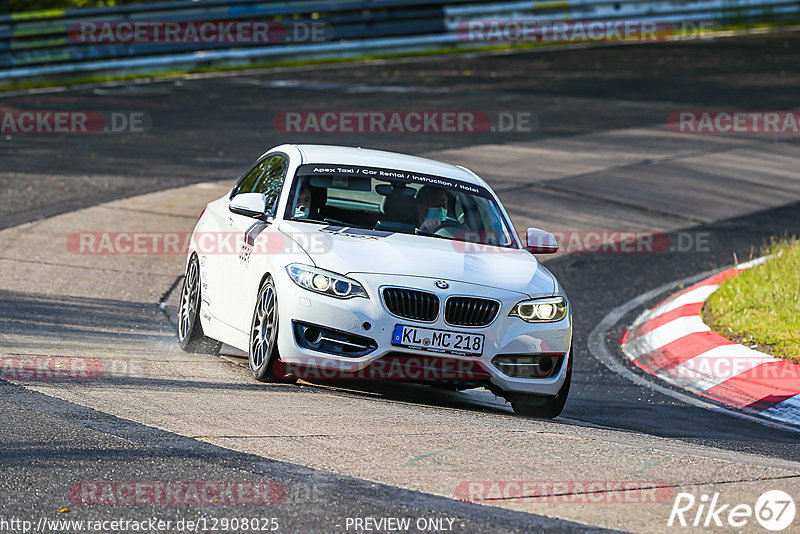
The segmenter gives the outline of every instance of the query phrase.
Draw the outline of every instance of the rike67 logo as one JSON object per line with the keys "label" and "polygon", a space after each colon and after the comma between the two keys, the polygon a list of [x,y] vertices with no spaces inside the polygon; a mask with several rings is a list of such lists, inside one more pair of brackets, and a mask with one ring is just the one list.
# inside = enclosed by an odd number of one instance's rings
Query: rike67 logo
{"label": "rike67 logo", "polygon": [[712,495],[702,494],[698,497],[689,493],[678,493],[667,523],[668,526],[713,528],[718,527],[732,527],[736,529],[746,529],[751,532],[756,530],[753,519],[765,529],[772,531],[782,531],[792,525],[796,514],[796,505],[791,496],[782,490],[771,490],[762,494],[756,501],[754,506],[745,503],[733,504],[724,502],[719,492]]}

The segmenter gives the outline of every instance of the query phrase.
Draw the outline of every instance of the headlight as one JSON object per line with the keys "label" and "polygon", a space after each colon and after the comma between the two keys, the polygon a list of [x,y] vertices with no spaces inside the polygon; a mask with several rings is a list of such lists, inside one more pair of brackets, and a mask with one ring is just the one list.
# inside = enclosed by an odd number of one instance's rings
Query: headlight
{"label": "headlight", "polygon": [[314,268],[306,265],[296,264],[287,265],[287,271],[291,278],[296,284],[305,289],[337,298],[346,299],[348,298],[359,297],[369,298],[366,292],[358,282],[340,275]]}
{"label": "headlight", "polygon": [[564,318],[567,312],[567,305],[566,300],[562,297],[551,297],[539,299],[523,301],[516,304],[509,314],[509,316],[515,316],[520,318],[527,322],[553,322],[558,321]]}

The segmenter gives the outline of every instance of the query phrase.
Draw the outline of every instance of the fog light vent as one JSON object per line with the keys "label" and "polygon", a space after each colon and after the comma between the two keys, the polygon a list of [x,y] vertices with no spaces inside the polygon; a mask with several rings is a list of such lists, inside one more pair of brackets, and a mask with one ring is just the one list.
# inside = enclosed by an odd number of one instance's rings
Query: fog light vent
{"label": "fog light vent", "polygon": [[560,368],[562,354],[522,354],[518,355],[498,355],[492,361],[493,365],[499,369],[502,373],[510,377],[517,378],[547,378],[553,376]]}
{"label": "fog light vent", "polygon": [[298,345],[304,348],[326,353],[356,358],[368,354],[377,348],[377,344],[373,339],[315,325],[293,321],[295,339]]}

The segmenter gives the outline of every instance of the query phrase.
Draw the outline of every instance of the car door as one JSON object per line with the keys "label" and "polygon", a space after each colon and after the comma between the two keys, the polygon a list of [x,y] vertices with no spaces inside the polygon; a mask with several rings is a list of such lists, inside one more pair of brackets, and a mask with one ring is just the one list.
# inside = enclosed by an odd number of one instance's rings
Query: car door
{"label": "car door", "polygon": [[[224,310],[225,322],[242,331],[248,331],[255,301],[255,294],[251,295],[253,285],[250,278],[263,276],[263,261],[256,261],[255,255],[272,252],[273,244],[279,244],[283,241],[277,233],[277,225],[272,222],[288,168],[288,160],[284,155],[276,154],[264,159],[260,168],[260,172],[254,180],[246,180],[235,193],[260,193],[264,195],[269,215],[266,221],[262,219],[229,212],[230,230],[233,234],[238,253],[223,255],[223,260],[226,292],[219,296],[221,306]],[[261,243],[267,243],[266,247],[255,247],[257,239]]]}
{"label": "car door", "polygon": [[224,297],[229,291],[231,257],[238,254],[232,227],[236,216],[229,209],[230,199],[238,193],[240,189],[252,189],[260,176],[264,173],[268,158],[261,158],[242,176],[234,187],[229,197],[220,199],[209,204],[205,215],[206,223],[201,230],[201,235],[195,237],[198,242],[198,251],[205,278],[202,290],[204,305],[217,320],[230,324],[230,318],[226,316]]}

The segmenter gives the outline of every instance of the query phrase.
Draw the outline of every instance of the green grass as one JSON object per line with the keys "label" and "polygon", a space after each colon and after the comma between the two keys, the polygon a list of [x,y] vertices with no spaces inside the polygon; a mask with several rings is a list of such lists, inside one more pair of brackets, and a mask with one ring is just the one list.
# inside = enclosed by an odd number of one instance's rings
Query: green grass
{"label": "green grass", "polygon": [[764,263],[741,273],[725,282],[706,302],[703,309],[706,320],[713,329],[723,335],[746,345],[796,363],[800,363],[800,239],[794,236],[770,244],[765,253],[772,256]]}
{"label": "green grass", "polygon": [[10,82],[0,85],[0,92],[28,90],[32,89],[133,80],[141,80],[155,78],[169,78],[197,74],[201,74],[244,71],[263,69],[289,67],[298,67],[329,64],[363,62],[398,58],[441,55],[499,49],[508,47],[493,46],[466,50],[462,49],[444,49],[393,54],[392,53],[352,56],[337,58],[295,59],[266,62],[254,62],[243,65],[233,65],[198,67],[154,72],[146,72],[130,74],[114,74],[62,76],[53,77],[53,79],[15,82]]}
{"label": "green grass", "polygon": [[107,7],[116,5],[146,3],[160,1],[158,0],[54,0],[0,0],[0,14],[12,13],[31,14],[35,15],[39,12],[45,12],[57,10],[102,7]]}

